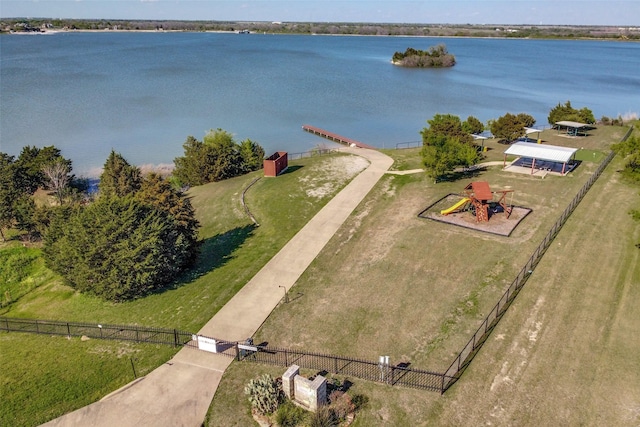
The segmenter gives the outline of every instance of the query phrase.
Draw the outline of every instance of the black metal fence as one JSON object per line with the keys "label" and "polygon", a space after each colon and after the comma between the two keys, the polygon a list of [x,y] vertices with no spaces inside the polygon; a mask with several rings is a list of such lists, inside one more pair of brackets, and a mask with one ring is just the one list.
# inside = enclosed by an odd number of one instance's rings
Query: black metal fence
{"label": "black metal fence", "polygon": [[404,142],[396,143],[394,148],[399,150],[402,149],[415,148],[420,147],[423,145],[423,141],[407,141],[409,142]]}
{"label": "black metal fence", "polygon": [[339,151],[334,148],[317,148],[312,150],[304,152],[294,153],[288,153],[287,155],[289,161],[312,157],[329,154]]}
{"label": "black metal fence", "polygon": [[[410,368],[402,365],[396,366],[383,363],[327,354],[227,341],[201,336],[175,329],[152,328],[126,325],[95,324],[0,317],[0,331],[15,331],[54,335],[83,336],[100,339],[113,339],[199,348],[200,338],[215,343],[215,351],[219,354],[235,358],[240,361],[250,361],[286,367],[295,364],[303,368],[320,370],[329,373],[344,375],[381,383],[415,388],[443,393],[456,382],[479,350],[528,279],[557,234],[583,198],[616,154],[611,151],[564,211],[496,304],[467,343],[444,373],[440,373]],[[622,140],[626,140],[631,133],[631,129]],[[324,154],[332,150],[319,150]]]}
{"label": "black metal fence", "polygon": [[99,324],[43,320],[0,317],[0,331],[11,331],[53,335],[76,336],[84,336],[97,339],[109,339],[133,341],[141,343],[150,343],[176,346],[184,346],[197,347],[197,342],[193,340],[193,334],[175,329],[170,329],[143,327],[132,325],[121,325]]}
{"label": "black metal fence", "polygon": [[[444,374],[449,379],[443,390],[447,389],[457,381],[490,334],[528,279],[544,254],[564,224],[586,194],[616,154],[611,151],[594,173],[576,195],[553,226],[540,244],[535,250],[525,265],[500,299],[483,321],[471,338]],[[629,136],[628,132],[623,140]]]}
{"label": "black metal fence", "polygon": [[237,360],[250,361],[286,367],[294,364],[304,368],[315,369],[329,373],[355,377],[366,380],[388,384],[394,386],[402,386],[440,392],[444,392],[444,387],[451,379],[440,373],[410,368],[406,366],[398,366],[341,356],[282,348],[274,348],[263,346],[251,346],[237,345],[236,356]]}

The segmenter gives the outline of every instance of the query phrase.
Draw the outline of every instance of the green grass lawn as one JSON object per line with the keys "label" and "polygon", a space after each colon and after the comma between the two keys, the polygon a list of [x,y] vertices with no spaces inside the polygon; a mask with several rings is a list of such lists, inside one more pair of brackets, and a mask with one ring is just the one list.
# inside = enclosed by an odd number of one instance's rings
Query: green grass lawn
{"label": "green grass lawn", "polygon": [[[458,180],[434,184],[422,174],[384,177],[336,234],[291,291],[292,303],[279,305],[255,337],[274,345],[373,359],[384,353],[391,356],[392,363],[408,362],[412,367],[442,371],[446,368],[560,214],[598,164],[588,157],[605,151],[625,133],[627,128],[601,127],[585,138],[571,139],[550,133],[542,136],[545,143],[584,147],[582,165],[566,177],[547,176],[544,180],[501,171],[499,167],[458,175]],[[261,178],[246,194],[246,203],[261,226],[254,226],[239,203],[242,192],[260,173],[191,189],[190,194],[201,225],[202,253],[195,268],[172,287],[136,301],[114,304],[75,292],[34,257],[37,247],[24,251],[13,243],[0,246],[0,252],[15,258],[22,272],[6,282],[12,303],[0,309],[0,315],[19,317],[156,326],[197,331],[350,179],[332,170],[343,154],[293,161],[289,172],[277,178]],[[0,387],[10,391],[11,399],[0,398],[1,425],[35,425],[96,400],[133,379],[130,360],[133,356],[140,376],[172,357],[175,348],[11,333],[0,335]],[[445,396],[423,391],[392,388],[353,379],[353,392],[366,394],[371,400],[353,425],[462,425],[467,420],[456,415],[455,407],[461,407],[476,425],[491,422],[477,414],[486,412],[486,407],[474,406],[503,366],[522,361],[507,358],[509,340],[496,333],[489,339],[502,340],[503,359],[486,344],[480,354],[489,353],[489,361],[475,363]],[[495,190],[509,187],[514,190],[513,203],[534,209],[509,238],[494,236],[418,218],[417,213],[446,194],[461,192],[466,184],[475,179],[487,180]],[[604,236],[616,236],[634,192],[613,185],[615,197],[589,199],[580,206],[588,212],[575,232],[593,240],[558,240],[559,244],[576,251],[549,250],[550,270],[567,262],[602,263],[602,278],[620,266],[617,260],[628,255],[619,251],[597,252]],[[247,380],[267,371],[279,376],[285,369],[234,363],[223,379],[210,410],[210,425],[248,425],[247,404],[241,390]],[[397,159],[394,169],[405,170],[422,168],[418,149],[387,151]],[[487,160],[502,160],[505,147],[496,143],[487,153]],[[510,312],[515,312],[520,325],[529,325],[527,315],[517,310],[521,295]],[[505,402],[513,394],[526,394],[535,381],[530,378],[527,387],[500,395]],[[628,312],[635,293],[623,293],[619,304]],[[586,278],[578,277],[562,286],[581,286]],[[636,345],[622,351],[621,360],[627,360]],[[627,404],[633,405],[636,389],[630,387]],[[542,276],[538,285],[544,289],[549,285]],[[611,370],[618,378],[625,375],[618,369]],[[560,339],[547,345],[563,346]],[[25,287],[30,277],[40,278]],[[602,215],[617,219],[610,224]],[[613,181],[611,173],[601,179]],[[562,298],[551,292],[547,298]],[[600,330],[588,329],[595,337]],[[575,314],[580,306],[570,307]]]}
{"label": "green grass lawn", "polygon": [[[390,355],[392,363],[406,362],[412,367],[443,372],[457,354],[598,164],[585,159],[577,170],[565,177],[549,176],[543,179],[506,172],[496,167],[462,176],[457,181],[434,184],[422,174],[384,177],[292,288],[292,302],[277,307],[254,337],[278,347],[290,347],[376,360],[379,355]],[[518,304],[527,297],[519,296],[510,311],[519,320],[505,327],[511,334],[495,331],[480,353],[488,358],[474,363],[461,379],[446,395],[382,386],[355,379],[353,391],[369,395],[371,404],[358,417],[354,426],[517,424],[552,425],[557,414],[548,410],[535,414],[511,401],[516,394],[528,396],[526,400],[541,399],[552,405],[567,398],[562,389],[582,390],[616,381],[625,391],[625,407],[637,407],[640,387],[623,376],[640,344],[636,337],[631,343],[617,340],[594,361],[589,349],[609,336],[603,325],[613,309],[598,302],[612,300],[625,309],[624,331],[639,321],[627,319],[634,302],[640,301],[630,285],[638,282],[637,251],[630,236],[621,234],[628,227],[637,240],[639,227],[627,214],[636,191],[617,181],[615,173],[620,163],[612,165],[598,183],[609,183],[606,188],[598,184],[588,195],[543,260],[521,294],[529,294],[527,309]],[[461,191],[467,183],[474,179],[486,180],[496,189],[509,187],[514,190],[513,203],[533,210],[509,237],[494,236],[418,218],[419,211],[444,195]],[[239,385],[271,368],[247,364],[227,370],[210,408],[210,426],[225,425],[246,416],[248,404],[240,398],[233,412],[229,406],[239,395]],[[595,404],[605,420],[619,424],[623,419],[614,403],[584,399],[579,402],[563,403],[565,410],[576,410],[576,416],[563,418],[571,424],[597,424],[598,416],[580,416]],[[526,369],[531,346],[542,341],[542,326],[549,328],[536,360],[538,375],[529,375],[521,386],[505,387],[494,398],[492,382],[507,382]],[[581,321],[585,321],[580,341],[570,341],[576,350],[567,349],[561,356],[565,373],[554,370],[552,374],[543,371],[556,363],[547,348],[563,348],[569,336],[582,326]],[[624,134],[623,128],[608,128],[599,141],[591,140],[591,153],[605,151],[612,141],[606,138]],[[591,369],[608,360],[616,361],[594,380],[580,367],[583,363]],[[538,288],[545,295],[549,288],[566,292],[561,296],[549,290],[543,310],[535,307]],[[565,387],[552,376],[556,374],[571,385]],[[585,322],[590,316],[598,317],[603,323]],[[504,406],[510,408],[506,414],[491,409]],[[591,277],[598,279],[592,286],[585,286]],[[617,372],[619,380],[614,380],[607,372]],[[617,239],[625,248],[612,246]],[[577,368],[581,375],[571,378]],[[548,380],[554,387],[544,387]],[[581,269],[591,272],[582,276]]]}
{"label": "green grass lawn", "polygon": [[[202,252],[195,268],[169,289],[134,301],[116,304],[76,292],[42,264],[37,247],[26,250],[14,243],[0,246],[0,253],[26,265],[10,286],[14,301],[0,310],[0,315],[16,317],[164,327],[196,332],[337,192],[353,177],[355,172],[339,172],[346,155],[335,154],[293,161],[288,172],[276,178],[262,178],[246,193],[246,203],[261,225],[256,227],[243,210],[240,199],[243,191],[260,173],[255,173],[229,180],[194,188],[189,193],[201,224]],[[4,370],[3,383],[14,383],[34,400],[33,405],[19,406],[12,400],[0,399],[0,413],[12,413],[15,418],[25,422],[11,425],[34,425],[89,403],[131,380],[130,369],[121,370],[122,361],[109,355],[117,354],[118,343],[99,344],[116,350],[107,351],[101,363],[102,383],[88,386],[96,390],[89,396],[70,400],[66,405],[52,404],[57,400],[65,400],[66,393],[85,394],[75,388],[87,374],[80,366],[91,367],[84,358],[90,354],[89,344],[46,337],[11,333],[2,337],[21,337],[25,339],[0,339],[0,364],[6,360],[19,365],[18,341],[22,351],[34,353],[47,346],[42,360],[68,359],[68,364],[40,363],[39,367],[19,371]],[[140,346],[136,351],[140,360],[150,367],[157,366],[170,358],[176,350],[170,347],[162,349]],[[61,369],[70,377],[68,389],[58,387],[56,378],[62,374]],[[29,278],[43,277],[31,287]],[[5,268],[0,274],[9,274]]]}
{"label": "green grass lawn", "polygon": [[0,426],[34,426],[93,402],[134,379],[134,375],[143,376],[168,359],[175,351],[172,347],[115,341],[97,340],[82,341],[79,337],[70,339],[62,336],[46,336],[18,333],[0,333],[0,386],[2,397],[0,401]]}

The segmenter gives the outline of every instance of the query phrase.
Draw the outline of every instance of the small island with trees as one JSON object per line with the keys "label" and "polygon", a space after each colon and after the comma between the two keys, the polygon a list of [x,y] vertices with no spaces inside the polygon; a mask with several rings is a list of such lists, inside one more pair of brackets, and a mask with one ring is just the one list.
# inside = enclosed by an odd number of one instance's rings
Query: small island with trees
{"label": "small island with trees", "polygon": [[392,64],[405,67],[420,68],[443,68],[455,66],[456,61],[455,56],[447,52],[446,46],[443,44],[438,44],[440,45],[430,47],[428,51],[418,50],[410,47],[403,53],[399,52],[395,52],[392,58]]}

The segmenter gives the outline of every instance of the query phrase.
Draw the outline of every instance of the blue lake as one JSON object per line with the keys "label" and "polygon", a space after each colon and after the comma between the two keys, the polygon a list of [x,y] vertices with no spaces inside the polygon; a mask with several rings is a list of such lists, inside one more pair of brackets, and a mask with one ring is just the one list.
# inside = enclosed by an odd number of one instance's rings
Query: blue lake
{"label": "blue lake", "polygon": [[[451,38],[364,37],[197,33],[60,33],[52,35],[0,36],[0,151],[17,156],[24,145],[55,145],[74,163],[75,174],[96,175],[112,148],[136,165],[170,163],[183,153],[182,145],[188,135],[201,139],[209,129],[221,128],[234,134],[238,141],[248,138],[261,144],[269,154],[277,150],[298,153],[328,142],[301,130],[302,124],[309,124],[379,147],[393,147],[398,143],[421,140],[419,132],[436,113],[475,116],[484,122],[508,113],[529,113],[545,126],[550,108],[569,99],[576,108],[589,107],[597,118],[640,113],[640,43],[622,42]],[[411,47],[425,49],[443,42],[458,64],[450,69],[404,69],[390,65],[392,53]]]}

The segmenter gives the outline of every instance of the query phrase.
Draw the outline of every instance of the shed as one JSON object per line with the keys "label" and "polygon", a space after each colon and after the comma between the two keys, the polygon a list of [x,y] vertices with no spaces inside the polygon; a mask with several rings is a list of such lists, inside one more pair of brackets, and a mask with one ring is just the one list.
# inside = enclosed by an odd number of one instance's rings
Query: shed
{"label": "shed", "polygon": [[279,151],[264,159],[263,163],[264,173],[264,177],[273,177],[277,176],[281,173],[288,168],[288,153]]}
{"label": "shed", "polygon": [[515,143],[508,148],[504,153],[504,165],[506,168],[506,155],[513,155],[527,159],[531,159],[531,173],[533,174],[536,167],[536,162],[538,162],[538,170],[550,163],[562,165],[561,174],[565,175],[567,171],[567,165],[574,157],[577,150],[576,148],[565,147],[542,144],[519,143]]}

